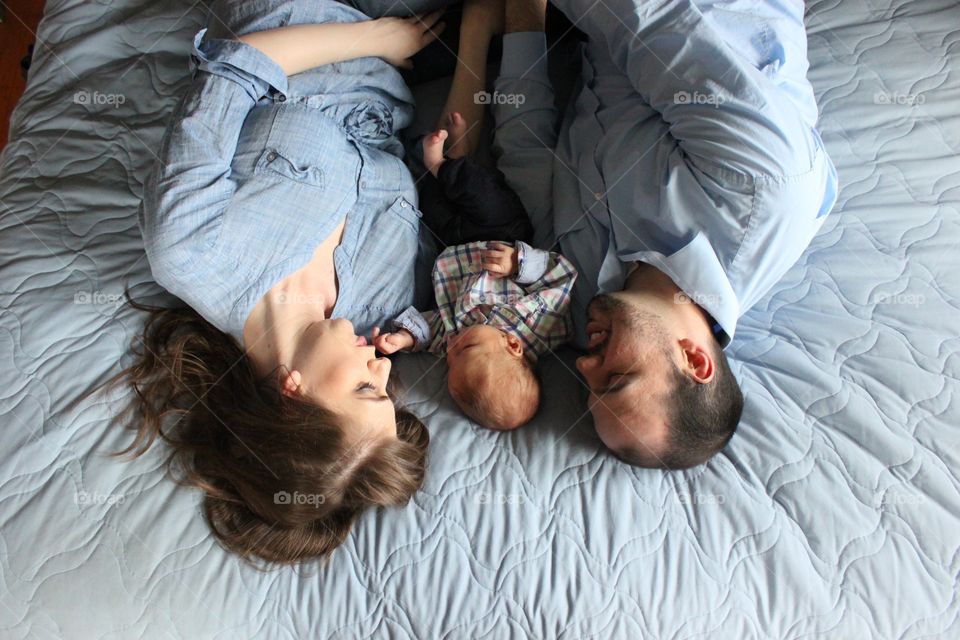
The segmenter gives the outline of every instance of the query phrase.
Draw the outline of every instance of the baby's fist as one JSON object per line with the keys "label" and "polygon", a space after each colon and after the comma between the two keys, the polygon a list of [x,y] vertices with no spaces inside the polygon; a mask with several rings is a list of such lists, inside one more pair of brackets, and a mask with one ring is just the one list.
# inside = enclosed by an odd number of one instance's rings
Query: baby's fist
{"label": "baby's fist", "polygon": [[379,327],[374,327],[372,341],[376,349],[385,355],[389,355],[399,351],[411,349],[415,343],[413,335],[405,329],[400,329],[395,332],[381,334]]}
{"label": "baby's fist", "polygon": [[518,252],[516,248],[506,243],[496,241],[488,243],[488,250],[483,251],[481,256],[482,266],[490,275],[499,278],[510,277],[516,274],[519,266],[518,261]]}

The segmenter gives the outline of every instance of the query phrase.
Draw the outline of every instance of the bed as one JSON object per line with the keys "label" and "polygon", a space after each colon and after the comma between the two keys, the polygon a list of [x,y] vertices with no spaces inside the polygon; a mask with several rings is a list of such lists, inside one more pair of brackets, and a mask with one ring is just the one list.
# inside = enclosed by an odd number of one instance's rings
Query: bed
{"label": "bed", "polygon": [[773,291],[744,317],[729,352],[747,399],[743,422],[730,447],[704,467],[668,474],[628,467],[604,451],[592,430],[568,351],[544,362],[548,398],[535,423],[510,434],[487,432],[458,416],[444,390],[444,366],[426,356],[407,356],[395,367],[410,405],[428,421],[432,437],[427,483],[408,507],[367,513],[329,563],[259,572],[219,548],[200,517],[200,493],[179,488],[164,474],[160,446],[130,464],[105,457],[131,438],[113,420],[124,394],[85,396],[128,361],[127,347],[144,316],[121,303],[125,283],[135,295],[173,302],[151,279],[135,220],[141,189],[174,102],[188,80],[188,48],[207,11],[204,2],[142,0],[48,0],[25,92],[12,116],[11,137],[0,162],[0,638],[851,638],[960,638],[960,321],[960,7],[952,0],[813,0],[806,5],[812,79],[822,111],[821,130],[843,186],[835,210],[802,258]]}

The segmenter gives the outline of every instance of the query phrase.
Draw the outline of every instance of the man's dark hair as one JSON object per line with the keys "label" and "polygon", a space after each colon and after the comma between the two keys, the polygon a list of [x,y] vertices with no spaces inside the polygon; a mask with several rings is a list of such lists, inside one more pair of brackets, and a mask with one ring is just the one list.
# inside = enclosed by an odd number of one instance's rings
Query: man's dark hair
{"label": "man's dark hair", "polygon": [[743,408],[743,396],[722,349],[715,344],[713,356],[715,371],[714,379],[708,384],[696,382],[675,365],[668,374],[672,381],[672,389],[665,394],[667,431],[667,446],[661,451],[632,448],[614,452],[617,457],[631,465],[671,470],[689,468],[705,462],[725,447],[735,433]]}
{"label": "man's dark hair", "polygon": [[684,373],[679,367],[674,366],[672,374],[673,388],[667,397],[668,446],[660,455],[662,468],[683,469],[701,464],[725,447],[735,433],[743,408],[743,395],[722,349],[715,344],[713,357],[715,369],[714,379],[706,384],[697,382]]}

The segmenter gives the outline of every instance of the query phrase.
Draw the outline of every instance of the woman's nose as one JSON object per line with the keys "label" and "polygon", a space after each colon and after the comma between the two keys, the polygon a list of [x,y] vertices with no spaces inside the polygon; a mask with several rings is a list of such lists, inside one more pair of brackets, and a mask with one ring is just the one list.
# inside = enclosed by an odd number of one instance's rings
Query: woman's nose
{"label": "woman's nose", "polygon": [[389,375],[392,364],[389,358],[383,357],[375,358],[369,363],[371,369],[374,373],[383,377],[385,382]]}

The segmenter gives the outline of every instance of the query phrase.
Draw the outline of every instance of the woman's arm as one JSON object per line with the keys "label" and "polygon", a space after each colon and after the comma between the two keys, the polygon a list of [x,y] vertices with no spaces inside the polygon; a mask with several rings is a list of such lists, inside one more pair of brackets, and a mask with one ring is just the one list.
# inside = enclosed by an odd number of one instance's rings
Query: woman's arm
{"label": "woman's arm", "polygon": [[450,113],[459,112],[465,121],[466,133],[463,140],[449,140],[449,146],[458,146],[464,151],[457,156],[467,155],[476,149],[479,142],[485,102],[477,99],[477,94],[485,90],[488,52],[492,37],[503,30],[503,0],[465,0],[456,65],[448,97],[438,123],[438,128],[446,128]]}
{"label": "woman's arm", "polygon": [[351,23],[300,24],[265,30],[238,36],[237,40],[252,46],[271,58],[288,76],[327,64],[365,57],[380,57],[397,66],[409,66],[409,58],[436,38],[443,31],[444,23],[437,23],[442,13],[438,11],[427,15],[404,18],[390,17]]}

